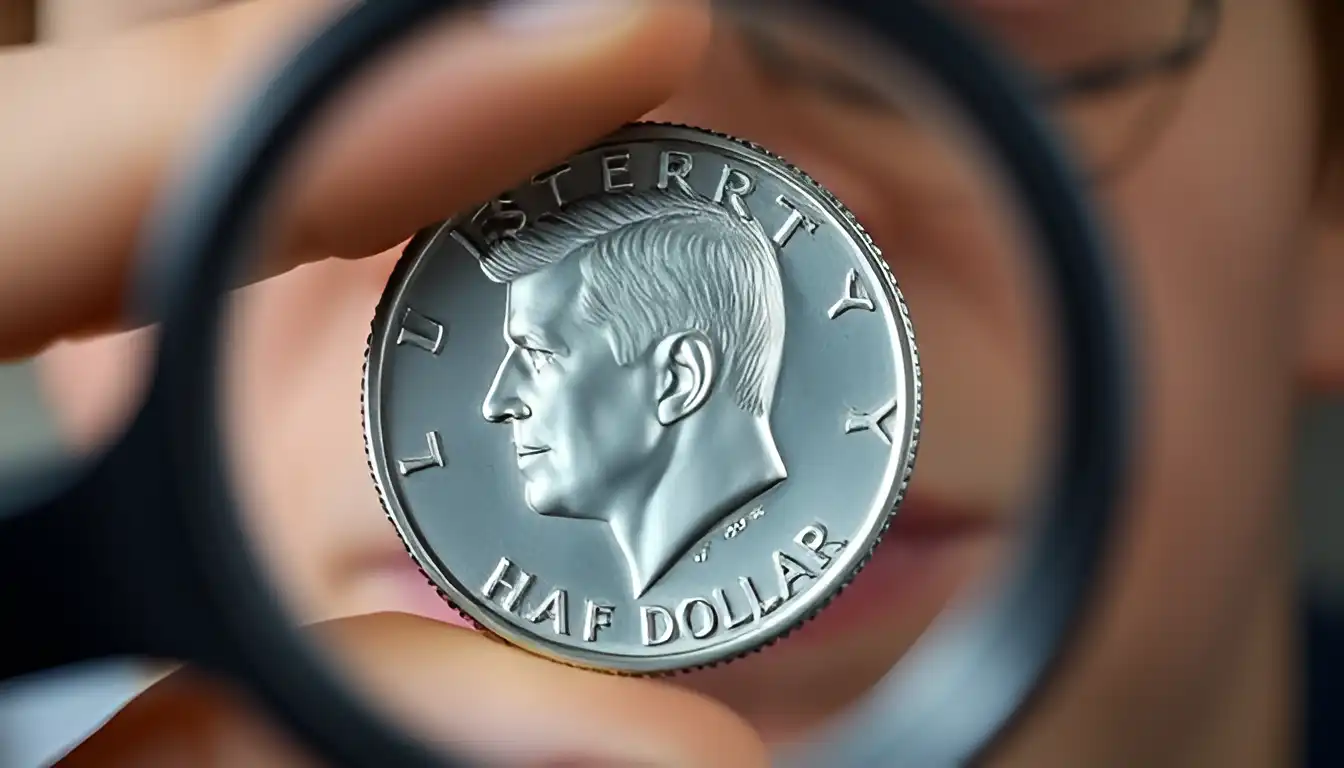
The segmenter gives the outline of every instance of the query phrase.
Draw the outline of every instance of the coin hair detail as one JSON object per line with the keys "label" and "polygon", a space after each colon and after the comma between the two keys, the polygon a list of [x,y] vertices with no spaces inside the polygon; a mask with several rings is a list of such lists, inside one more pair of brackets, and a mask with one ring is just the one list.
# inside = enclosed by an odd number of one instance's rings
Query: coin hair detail
{"label": "coin hair detail", "polygon": [[656,189],[626,194],[593,196],[576,202],[493,246],[480,267],[493,282],[508,283],[572,257],[581,259],[582,282],[575,298],[581,319],[608,333],[618,362],[625,365],[671,334],[695,329],[712,339],[739,406],[752,415],[765,415],[773,402],[786,324],[782,282],[775,247],[757,220],[745,220],[709,199]]}

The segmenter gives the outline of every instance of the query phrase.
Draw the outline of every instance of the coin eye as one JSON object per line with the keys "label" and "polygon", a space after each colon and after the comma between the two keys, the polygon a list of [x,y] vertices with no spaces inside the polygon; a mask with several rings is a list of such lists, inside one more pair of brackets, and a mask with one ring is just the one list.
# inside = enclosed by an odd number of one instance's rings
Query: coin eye
{"label": "coin eye", "polygon": [[523,353],[534,371],[540,371],[553,361],[554,357],[553,353],[547,351],[529,348],[522,348]]}

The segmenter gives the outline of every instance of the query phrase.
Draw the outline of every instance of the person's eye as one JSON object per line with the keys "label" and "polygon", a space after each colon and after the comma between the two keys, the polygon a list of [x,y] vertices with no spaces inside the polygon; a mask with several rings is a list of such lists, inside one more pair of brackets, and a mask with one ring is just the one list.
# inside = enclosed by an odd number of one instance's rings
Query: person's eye
{"label": "person's eye", "polygon": [[[1049,84],[1098,68],[1150,59],[1180,46],[1184,38],[1207,26],[1216,15],[1221,0],[1142,0],[1138,2],[1117,2],[1111,0],[947,0],[955,15],[986,33]],[[748,25],[743,28],[743,41],[765,71],[785,83],[814,86],[846,101],[871,104],[887,111],[899,108],[880,92],[874,90],[866,72],[852,70],[833,40],[830,48],[802,28]]]}
{"label": "person's eye", "polygon": [[1040,0],[1026,4],[1019,0],[953,0],[953,7],[962,10],[966,19],[981,27],[1049,81],[1104,64],[1146,59],[1160,54],[1180,44],[1192,24],[1209,16],[1221,3],[1204,0],[1145,0],[1141,2],[1117,2],[1097,0]]}

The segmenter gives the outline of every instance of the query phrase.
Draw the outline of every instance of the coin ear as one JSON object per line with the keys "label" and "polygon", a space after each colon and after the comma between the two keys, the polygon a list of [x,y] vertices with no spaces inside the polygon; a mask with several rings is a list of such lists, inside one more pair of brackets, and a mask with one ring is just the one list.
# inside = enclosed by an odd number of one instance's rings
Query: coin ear
{"label": "coin ear", "polygon": [[701,331],[688,331],[670,336],[661,341],[655,351],[655,361],[661,370],[661,383],[657,411],[660,425],[669,426],[697,411],[712,395],[717,364],[713,343]]}

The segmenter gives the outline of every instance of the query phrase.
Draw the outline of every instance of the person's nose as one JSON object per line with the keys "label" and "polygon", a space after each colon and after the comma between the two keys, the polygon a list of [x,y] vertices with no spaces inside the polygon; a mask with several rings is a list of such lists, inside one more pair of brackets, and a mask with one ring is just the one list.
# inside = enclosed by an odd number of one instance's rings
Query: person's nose
{"label": "person's nose", "polygon": [[499,423],[525,419],[531,416],[531,411],[518,395],[516,368],[517,350],[512,348],[501,363],[483,403],[482,412],[485,419],[492,423]]}

